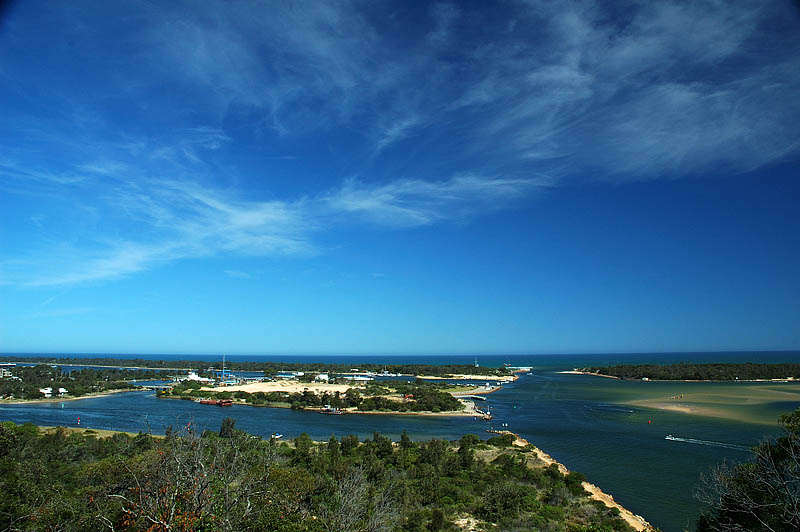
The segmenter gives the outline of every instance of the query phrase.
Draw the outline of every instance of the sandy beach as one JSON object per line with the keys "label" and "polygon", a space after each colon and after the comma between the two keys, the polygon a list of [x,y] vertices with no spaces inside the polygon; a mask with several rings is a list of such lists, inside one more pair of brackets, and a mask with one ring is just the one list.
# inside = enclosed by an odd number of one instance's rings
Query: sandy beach
{"label": "sandy beach", "polygon": [[[347,415],[351,414],[362,415],[395,415],[408,416],[431,417],[479,417],[483,414],[476,412],[474,403],[459,400],[464,406],[464,410],[454,411],[444,411],[440,412],[424,411],[360,411],[355,408],[351,408],[345,409]],[[305,408],[304,411],[320,411],[323,409],[313,408]]]}
{"label": "sandy beach", "polygon": [[133,389],[121,389],[119,390],[111,390],[103,392],[88,394],[78,397],[60,397],[52,398],[30,399],[0,399],[0,404],[18,404],[41,403],[56,403],[103,397],[118,393],[137,391]]}
{"label": "sandy beach", "polygon": [[206,387],[200,388],[205,391],[224,392],[232,392],[243,391],[249,393],[263,392],[268,393],[275,392],[302,393],[307,390],[316,394],[322,394],[326,393],[333,394],[336,392],[343,394],[349,389],[353,388],[357,389],[361,386],[355,383],[341,384],[317,383],[305,383],[294,380],[276,380],[242,385],[219,387]]}
{"label": "sandy beach", "polygon": [[[222,387],[205,387],[200,390],[218,392],[232,392],[243,391],[249,393],[262,392],[267,393],[276,392],[299,393],[307,391],[320,395],[325,393],[332,394],[336,393],[345,394],[348,389],[364,387],[354,383],[342,384],[316,383],[304,383],[293,380],[281,380],[255,383],[243,385]],[[465,399],[456,394],[452,394],[462,405],[462,410],[437,412],[425,411],[360,411],[355,408],[344,409],[348,414],[371,415],[398,415],[432,417],[480,417],[484,415],[477,411],[475,403]],[[402,401],[402,397],[392,395],[383,397],[396,401]],[[320,411],[323,409],[307,407],[305,411]],[[489,393],[499,388],[491,389],[482,389],[484,393]],[[235,401],[235,404],[248,404],[243,402]],[[470,391],[469,394],[474,394],[479,392]]]}
{"label": "sandy beach", "polygon": [[599,373],[590,372],[575,370],[566,370],[562,371],[555,372],[561,374],[584,375],[588,375],[607,378],[618,380],[622,380],[619,377],[601,374]]}
{"label": "sandy beach", "polygon": [[463,380],[480,381],[484,382],[489,381],[494,381],[511,382],[518,379],[517,375],[494,376],[478,375],[472,375],[454,374],[449,377],[432,376],[418,375],[417,378],[427,380]]}

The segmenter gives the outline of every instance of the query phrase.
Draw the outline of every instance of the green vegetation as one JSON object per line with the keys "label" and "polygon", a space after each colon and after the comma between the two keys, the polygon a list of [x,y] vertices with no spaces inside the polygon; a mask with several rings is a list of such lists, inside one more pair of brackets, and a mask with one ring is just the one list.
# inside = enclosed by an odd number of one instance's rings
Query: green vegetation
{"label": "green vegetation", "polygon": [[[262,371],[269,376],[279,372],[294,371],[317,373],[348,373],[355,369],[365,372],[379,373],[385,371],[398,374],[435,376],[442,377],[458,374],[489,376],[507,375],[511,374],[505,368],[479,367],[472,365],[445,365],[411,364],[388,365],[367,363],[361,364],[357,368],[348,364],[277,362],[235,362],[227,361],[226,370],[243,371]],[[154,368],[204,368],[211,367],[222,370],[222,360],[201,361],[197,360],[160,360],[101,358],[83,358],[26,356],[20,355],[0,357],[0,362],[35,362],[43,364],[67,364],[83,366],[104,366]]]}
{"label": "green vegetation", "polygon": [[[177,397],[184,399],[206,398],[223,399],[237,399],[254,406],[290,406],[295,409],[316,408],[327,406],[338,409],[355,408],[361,411],[412,412],[444,412],[459,411],[463,409],[463,404],[450,394],[441,390],[448,386],[440,384],[384,383],[363,388],[352,388],[343,393],[338,392],[318,394],[308,391],[300,393],[276,392],[260,392],[250,393],[242,391],[231,392],[221,391],[201,390],[202,384],[195,381],[185,381],[169,390],[161,391],[157,395],[162,398]],[[384,395],[391,394],[391,398]]]}
{"label": "green vegetation", "polygon": [[723,381],[800,378],[800,364],[785,363],[771,364],[748,363],[736,364],[699,364],[680,363],[667,365],[622,365],[607,367],[597,367],[583,368],[582,371],[595,373],[627,379],[639,379],[646,378],[656,380],[704,380]]}
{"label": "green vegetation", "polygon": [[136,379],[148,378],[152,379],[159,378],[158,374],[112,368],[99,370],[95,369],[76,370],[69,373],[64,373],[57,369],[47,365],[31,366],[15,366],[12,371],[15,378],[0,378],[0,398],[31,399],[40,399],[44,396],[39,392],[40,388],[52,388],[56,396],[58,387],[68,389],[68,396],[79,397],[87,394],[111,390],[130,389],[135,388],[129,381]]}
{"label": "green vegetation", "polygon": [[703,486],[698,497],[707,504],[707,508],[698,521],[697,532],[737,532],[741,531],[762,532],[791,531],[800,530],[800,407],[792,413],[781,416],[780,421],[784,428],[784,434],[773,441],[764,442],[753,448],[751,459],[747,462],[737,465],[723,464],[704,478]]}
{"label": "green vegetation", "polygon": [[118,434],[107,439],[58,429],[44,433],[32,425],[0,423],[0,530],[80,530],[217,531],[341,532],[392,531],[419,532],[455,530],[458,519],[475,519],[479,530],[531,530],[613,532],[631,530],[612,510],[586,496],[578,474],[563,475],[554,467],[543,468],[530,452],[515,447],[508,449],[488,446],[471,434],[454,443],[438,440],[421,443],[412,442],[405,433],[397,444],[378,434],[361,443],[355,435],[316,444],[304,433],[289,444],[261,440],[237,430],[233,419],[225,419],[219,432],[169,431],[164,439]]}

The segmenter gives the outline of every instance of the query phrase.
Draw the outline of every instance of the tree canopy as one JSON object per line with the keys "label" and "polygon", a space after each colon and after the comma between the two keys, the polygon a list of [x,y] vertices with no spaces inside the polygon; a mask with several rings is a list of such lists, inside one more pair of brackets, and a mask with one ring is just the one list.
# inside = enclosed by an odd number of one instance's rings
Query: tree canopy
{"label": "tree canopy", "polygon": [[169,431],[166,437],[116,435],[99,439],[92,431],[74,432],[61,428],[45,432],[32,425],[0,423],[0,530],[38,531],[129,530],[168,531],[389,532],[457,531],[456,520],[470,519],[485,527],[507,530],[545,529],[555,531],[629,532],[629,527],[612,510],[589,498],[580,485],[583,476],[563,475],[555,468],[545,468],[528,449],[491,447],[472,435],[455,442],[436,440],[416,443],[405,435],[399,445],[377,433],[363,441],[352,435],[315,443],[304,433],[289,443],[261,439],[235,429],[235,420],[225,419],[219,432]]}
{"label": "tree canopy", "polygon": [[752,456],[747,462],[735,465],[726,463],[716,468],[703,479],[702,487],[698,494],[699,498],[707,504],[707,508],[698,520],[697,532],[776,532],[800,530],[800,408],[791,413],[782,415],[780,421],[784,429],[783,435],[773,440],[763,442],[752,449]]}

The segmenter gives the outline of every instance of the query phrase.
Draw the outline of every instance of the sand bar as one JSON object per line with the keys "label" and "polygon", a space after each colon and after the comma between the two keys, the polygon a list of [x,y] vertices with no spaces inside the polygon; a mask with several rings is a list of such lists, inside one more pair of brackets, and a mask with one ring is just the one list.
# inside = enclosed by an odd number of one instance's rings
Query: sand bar
{"label": "sand bar", "polygon": [[607,378],[618,380],[623,380],[619,378],[619,377],[592,372],[583,371],[577,370],[566,370],[562,371],[555,372],[561,374],[584,375],[588,375]]}
{"label": "sand bar", "polygon": [[718,380],[714,379],[661,379],[645,377],[646,378],[623,378],[618,376],[602,374],[597,372],[581,371],[582,370],[567,370],[555,372],[561,374],[587,375],[607,378],[619,380],[652,382],[681,383],[787,383],[800,382],[800,379],[796,379],[792,377],[769,379],[722,379]]}
{"label": "sand bar", "polygon": [[511,382],[518,379],[518,375],[489,376],[485,375],[472,375],[454,374],[448,377],[418,375],[417,378],[427,380],[461,380],[486,381],[494,381]]}
{"label": "sand bar", "polygon": [[354,383],[342,384],[320,383],[305,383],[294,380],[278,380],[231,386],[219,387],[204,387],[200,389],[204,391],[223,392],[236,392],[241,391],[249,393],[263,392],[268,393],[277,392],[298,393],[302,394],[305,390],[317,394],[322,394],[326,393],[333,394],[336,392],[343,394],[349,389],[359,389],[358,385]]}

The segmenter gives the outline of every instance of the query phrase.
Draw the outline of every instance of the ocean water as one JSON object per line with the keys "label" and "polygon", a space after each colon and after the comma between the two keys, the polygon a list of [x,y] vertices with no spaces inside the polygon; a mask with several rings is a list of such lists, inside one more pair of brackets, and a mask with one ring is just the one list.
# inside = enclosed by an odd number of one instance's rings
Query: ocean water
{"label": "ocean water", "polygon": [[[685,389],[686,384],[620,381],[589,376],[561,374],[561,370],[591,365],[650,362],[741,362],[755,360],[773,362],[800,361],[800,353],[777,353],[711,353],[527,356],[478,356],[481,365],[498,366],[504,363],[534,366],[533,372],[489,395],[486,403],[496,418],[490,422],[461,418],[366,415],[330,416],[292,410],[241,406],[222,408],[174,400],[159,400],[150,392],[134,392],[70,402],[0,406],[0,419],[44,425],[78,425],[90,428],[163,433],[167,426],[217,430],[224,417],[236,417],[237,427],[263,437],[278,431],[290,439],[305,431],[316,440],[356,433],[364,439],[376,431],[397,439],[404,428],[414,439],[444,438],[455,439],[468,432],[487,437],[486,429],[504,424],[573,470],[580,471],[627,508],[641,515],[666,532],[677,532],[692,527],[700,508],[694,496],[701,475],[723,460],[736,461],[746,460],[749,447],[780,432],[777,423],[771,423],[780,413],[800,407],[800,402],[784,401],[743,408],[749,415],[763,418],[765,423],[749,423],[634,407],[620,403],[643,392],[665,397]],[[227,360],[334,361],[357,365],[364,362],[449,364],[474,362],[474,356],[302,356],[241,357],[229,356]],[[730,391],[737,383],[707,383],[691,385],[697,389]],[[153,359],[187,360],[188,355],[148,356]],[[196,355],[193,360],[214,360],[209,355]]]}

